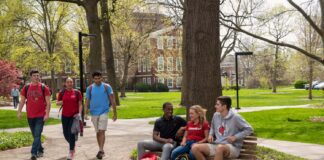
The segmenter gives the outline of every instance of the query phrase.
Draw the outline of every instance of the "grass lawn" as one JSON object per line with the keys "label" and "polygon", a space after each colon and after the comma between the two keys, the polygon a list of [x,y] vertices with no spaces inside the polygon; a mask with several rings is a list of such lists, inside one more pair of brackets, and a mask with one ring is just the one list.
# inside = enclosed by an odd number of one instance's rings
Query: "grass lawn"
{"label": "grass lawn", "polygon": [[[33,141],[33,138],[31,132],[27,132],[23,131],[25,132],[18,132],[12,133],[4,132],[0,132],[0,151],[3,150],[18,148],[26,146],[28,146],[32,145]],[[45,139],[45,138],[43,135],[41,139],[43,143]]]}
{"label": "grass lawn", "polygon": [[[254,112],[246,113],[240,113],[253,127],[258,137],[281,140],[310,143],[320,144],[324,145],[324,108],[313,108],[301,109],[283,109],[263,111]],[[311,120],[314,117],[315,121]]]}
{"label": "grass lawn", "polygon": [[[18,128],[23,127],[28,127],[28,121],[27,123],[26,113],[23,112],[22,115],[23,115],[21,120],[18,120],[17,115],[17,111],[4,110],[0,110],[0,129]],[[60,121],[55,119],[50,118],[45,124],[45,125],[56,124],[60,123]]]}

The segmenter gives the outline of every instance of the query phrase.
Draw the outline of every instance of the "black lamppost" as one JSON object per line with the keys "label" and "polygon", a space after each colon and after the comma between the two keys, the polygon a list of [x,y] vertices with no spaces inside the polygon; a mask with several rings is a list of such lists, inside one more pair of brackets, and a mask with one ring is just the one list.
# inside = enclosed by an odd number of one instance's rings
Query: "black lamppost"
{"label": "black lamppost", "polygon": [[[97,35],[91,34],[87,34],[80,32],[78,33],[79,47],[79,63],[80,79],[80,90],[83,97],[84,93],[84,89],[83,82],[84,82],[83,75],[84,75],[83,70],[83,51],[82,47],[83,43],[82,44],[82,39],[83,35],[84,37],[91,36],[89,37],[94,37]],[[83,108],[82,110],[82,121],[84,126],[86,126],[86,122],[84,122],[84,110]],[[82,105],[84,109],[84,103],[84,102],[82,99]]]}
{"label": "black lamppost", "polygon": [[236,108],[237,110],[240,109],[239,104],[239,92],[238,77],[238,61],[237,57],[241,55],[251,55],[254,53],[252,52],[236,52],[235,55],[235,59],[236,75],[236,92],[237,106]]}

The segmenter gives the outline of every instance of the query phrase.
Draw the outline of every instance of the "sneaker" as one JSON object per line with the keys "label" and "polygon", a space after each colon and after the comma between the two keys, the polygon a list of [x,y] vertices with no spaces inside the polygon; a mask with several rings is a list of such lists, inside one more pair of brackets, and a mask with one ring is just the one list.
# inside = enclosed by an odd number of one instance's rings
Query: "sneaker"
{"label": "sneaker", "polygon": [[102,151],[99,151],[96,156],[98,159],[102,159],[105,155],[106,154]]}
{"label": "sneaker", "polygon": [[32,155],[30,159],[31,160],[37,160],[37,156],[36,155]]}
{"label": "sneaker", "polygon": [[44,153],[42,152],[38,152],[36,156],[38,158],[43,157]]}
{"label": "sneaker", "polygon": [[70,151],[67,157],[67,160],[73,160],[74,158],[75,151]]}

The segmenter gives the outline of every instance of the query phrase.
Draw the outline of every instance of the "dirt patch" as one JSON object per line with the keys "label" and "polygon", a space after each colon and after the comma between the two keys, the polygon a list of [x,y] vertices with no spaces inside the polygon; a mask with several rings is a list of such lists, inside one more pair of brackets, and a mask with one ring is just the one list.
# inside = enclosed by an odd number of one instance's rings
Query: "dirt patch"
{"label": "dirt patch", "polygon": [[310,117],[309,121],[310,120],[312,122],[324,122],[324,116],[313,116],[315,117]]}

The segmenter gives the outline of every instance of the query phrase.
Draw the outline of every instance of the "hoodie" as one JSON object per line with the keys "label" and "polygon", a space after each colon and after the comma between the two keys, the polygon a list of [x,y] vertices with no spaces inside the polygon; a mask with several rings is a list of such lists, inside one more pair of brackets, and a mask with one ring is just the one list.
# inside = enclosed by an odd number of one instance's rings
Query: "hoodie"
{"label": "hoodie", "polygon": [[244,120],[240,115],[235,113],[231,110],[230,109],[227,115],[227,116],[223,118],[219,112],[214,113],[211,124],[211,128],[209,134],[215,137],[216,137],[214,143],[219,144],[231,144],[225,139],[229,136],[234,136],[238,139],[233,143],[233,146],[239,149],[241,149],[243,144],[243,138],[249,135],[253,132],[253,130],[249,123]]}

